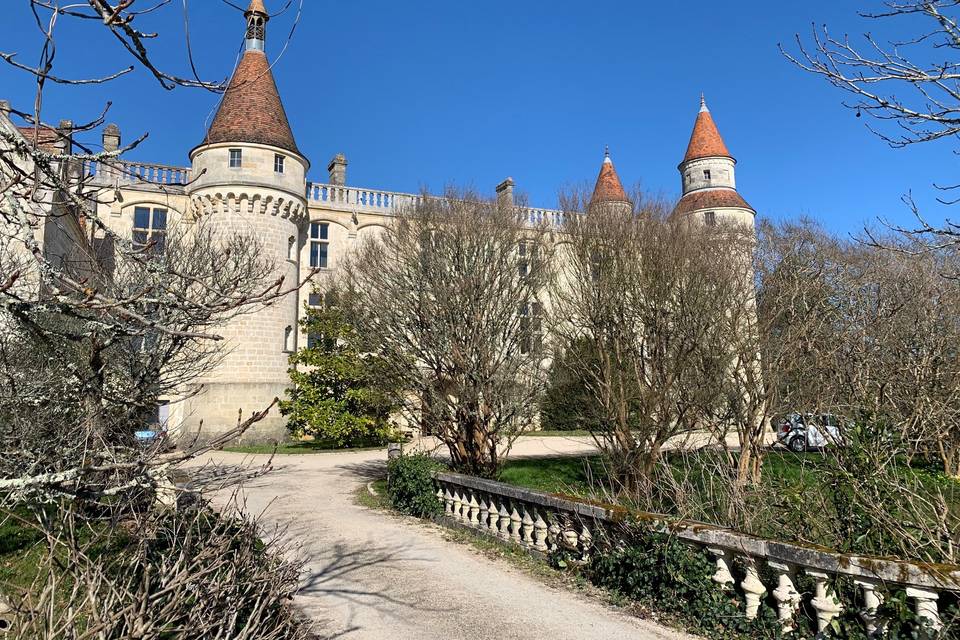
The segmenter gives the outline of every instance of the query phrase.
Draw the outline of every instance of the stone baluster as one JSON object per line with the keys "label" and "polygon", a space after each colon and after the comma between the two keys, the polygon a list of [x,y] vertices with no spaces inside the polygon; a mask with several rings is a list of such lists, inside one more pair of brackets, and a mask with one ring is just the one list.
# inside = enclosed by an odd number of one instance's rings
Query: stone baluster
{"label": "stone baluster", "polygon": [[936,592],[913,587],[907,587],[905,591],[907,597],[914,600],[915,611],[918,618],[928,623],[931,629],[937,632],[941,629],[943,625],[939,616],[937,603],[938,595]]}
{"label": "stone baluster", "polygon": [[499,513],[499,525],[500,529],[499,533],[499,537],[504,540],[510,540],[510,530],[509,530],[511,522],[510,513],[507,508],[505,501],[501,501]]}
{"label": "stone baluster", "polygon": [[475,493],[471,491],[469,506],[469,523],[475,527],[479,525],[479,521],[478,516],[480,509]]}
{"label": "stone baluster", "polygon": [[758,570],[754,558],[744,558],[745,571],[745,575],[740,584],[740,586],[745,595],[746,607],[746,617],[751,620],[757,617],[762,599],[766,592],[766,589],[759,577]]}
{"label": "stone baluster", "polygon": [[445,514],[448,517],[453,517],[453,496],[449,486],[445,486],[444,492]]}
{"label": "stone baluster", "polygon": [[590,531],[585,524],[582,524],[581,530],[579,538],[579,543],[581,551],[581,559],[586,562],[589,558],[589,552],[592,547],[593,537]]}
{"label": "stone baluster", "polygon": [[463,501],[460,489],[455,488],[453,492],[453,518],[458,521],[461,520],[461,511],[463,507]]}
{"label": "stone baluster", "polygon": [[488,526],[490,534],[497,537],[499,531],[498,522],[500,517],[498,507],[492,494],[489,499],[489,522]]}
{"label": "stone baluster", "polygon": [[566,548],[573,551],[577,551],[579,546],[579,540],[580,536],[572,523],[565,517],[565,524],[561,536],[561,544]]}
{"label": "stone baluster", "polygon": [[435,495],[436,496],[440,505],[445,505],[445,497],[444,492],[441,485],[438,482],[438,487]]}
{"label": "stone baluster", "polygon": [[488,505],[489,503],[487,497],[482,494],[481,493],[479,501],[479,518],[477,526],[481,528],[487,528],[489,521],[489,509]]}
{"label": "stone baluster", "polygon": [[549,550],[547,543],[548,535],[548,526],[538,510],[536,513],[536,518],[533,525],[534,529],[534,548],[541,552],[545,552]]}
{"label": "stone baluster", "polygon": [[815,597],[811,600],[811,604],[816,613],[818,632],[823,633],[830,624],[833,619],[842,611],[842,607],[838,600],[829,588],[828,583],[829,575],[823,572],[812,570],[806,570],[807,575],[813,578],[815,582]]}
{"label": "stone baluster", "polygon": [[521,543],[522,540],[520,530],[521,530],[522,520],[519,514],[515,503],[511,506],[510,519],[510,539],[516,543]]}
{"label": "stone baluster", "polygon": [[562,535],[562,530],[557,521],[555,516],[550,518],[550,524],[548,528],[548,533],[549,551],[556,551],[562,542],[561,533]]}
{"label": "stone baluster", "polygon": [[793,584],[792,570],[789,565],[771,561],[766,564],[778,574],[778,584],[772,594],[777,603],[779,621],[784,632],[793,630],[793,618],[800,604],[801,596]]}
{"label": "stone baluster", "polygon": [[880,634],[882,630],[877,617],[877,611],[882,602],[882,596],[876,592],[876,583],[867,580],[859,579],[854,581],[856,585],[861,588],[863,595],[863,609],[860,611],[859,615],[869,636],[873,637]]}
{"label": "stone baluster", "polygon": [[726,549],[718,548],[709,548],[709,553],[714,556],[716,565],[716,570],[711,579],[723,588],[728,590],[735,581],[729,566],[729,553]]}
{"label": "stone baluster", "polygon": [[521,524],[522,536],[522,541],[525,546],[533,546],[534,542],[533,537],[534,521],[530,514],[530,509],[527,505],[523,505],[523,512]]}

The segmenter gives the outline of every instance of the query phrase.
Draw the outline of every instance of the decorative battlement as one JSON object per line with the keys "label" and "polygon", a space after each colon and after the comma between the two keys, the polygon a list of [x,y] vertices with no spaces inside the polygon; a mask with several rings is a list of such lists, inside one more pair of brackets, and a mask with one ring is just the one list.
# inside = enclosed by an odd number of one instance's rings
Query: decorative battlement
{"label": "decorative battlement", "polygon": [[194,215],[198,217],[219,212],[237,215],[259,215],[270,216],[288,219],[297,224],[303,223],[305,210],[302,203],[299,199],[280,196],[270,194],[266,195],[256,192],[229,192],[205,192],[191,195],[190,205]]}
{"label": "decorative battlement", "polygon": [[[348,212],[371,213],[391,216],[407,207],[415,207],[422,201],[423,195],[402,193],[339,185],[318,183],[308,183],[306,197],[308,205],[319,205],[330,209]],[[559,227],[563,225],[565,215],[563,211],[543,208],[519,207],[525,218],[532,225],[544,224]]]}
{"label": "decorative battlement", "polygon": [[120,185],[125,187],[155,189],[178,194],[185,192],[185,187],[192,178],[191,168],[171,166],[153,163],[145,163],[117,160],[108,163],[93,161],[84,161],[82,174],[90,185],[108,187]]}

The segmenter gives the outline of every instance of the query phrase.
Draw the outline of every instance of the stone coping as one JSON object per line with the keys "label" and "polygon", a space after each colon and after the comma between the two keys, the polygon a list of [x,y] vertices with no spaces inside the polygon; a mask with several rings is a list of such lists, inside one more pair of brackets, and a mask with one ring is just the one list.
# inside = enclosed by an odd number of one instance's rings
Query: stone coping
{"label": "stone coping", "polygon": [[842,575],[869,582],[889,582],[911,587],[956,591],[960,591],[960,566],[881,558],[841,553],[756,537],[719,526],[692,521],[676,520],[664,515],[633,511],[619,507],[598,505],[523,488],[491,480],[459,474],[442,472],[434,474],[437,481],[502,496],[549,509],[566,512],[612,525],[632,521],[647,521],[656,529],[673,535],[686,542],[704,547],[797,567],[810,571]]}

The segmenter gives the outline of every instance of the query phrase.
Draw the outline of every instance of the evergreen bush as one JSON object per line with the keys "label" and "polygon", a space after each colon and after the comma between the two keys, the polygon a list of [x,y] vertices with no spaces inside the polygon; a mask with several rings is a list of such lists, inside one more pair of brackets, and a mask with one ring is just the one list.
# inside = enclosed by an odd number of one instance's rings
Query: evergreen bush
{"label": "evergreen bush", "polygon": [[433,481],[433,473],[444,469],[444,465],[428,455],[419,453],[410,455],[403,455],[388,461],[388,494],[392,507],[401,512],[419,517],[428,517],[438,514],[442,511],[442,504],[436,495],[436,488]]}

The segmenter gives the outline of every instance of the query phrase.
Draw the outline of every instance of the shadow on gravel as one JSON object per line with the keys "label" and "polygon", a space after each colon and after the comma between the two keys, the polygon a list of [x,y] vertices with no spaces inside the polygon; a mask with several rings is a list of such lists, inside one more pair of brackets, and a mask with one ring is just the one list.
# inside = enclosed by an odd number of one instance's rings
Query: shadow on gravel
{"label": "shadow on gravel", "polygon": [[275,458],[271,463],[254,463],[228,464],[209,462],[199,467],[190,468],[185,474],[185,482],[180,482],[189,490],[194,490],[204,492],[212,491],[214,492],[242,484],[248,484],[268,474],[273,475],[282,474],[286,465],[278,465]]}
{"label": "shadow on gravel", "polygon": [[[452,608],[438,607],[429,603],[426,590],[420,585],[407,585],[403,579],[404,569],[409,570],[411,564],[433,562],[427,558],[411,556],[408,549],[400,546],[376,545],[358,542],[358,544],[337,543],[305,558],[305,578],[298,596],[304,611],[316,622],[318,637],[327,640],[348,636],[364,627],[359,621],[370,616],[370,609],[379,617],[407,621],[423,613],[446,615],[456,613]],[[325,613],[331,608],[346,608],[347,616],[330,616]]]}
{"label": "shadow on gravel", "polygon": [[344,471],[364,481],[378,480],[386,477],[387,473],[386,460],[373,460],[364,462],[351,463],[340,465],[333,471],[340,474]]}

